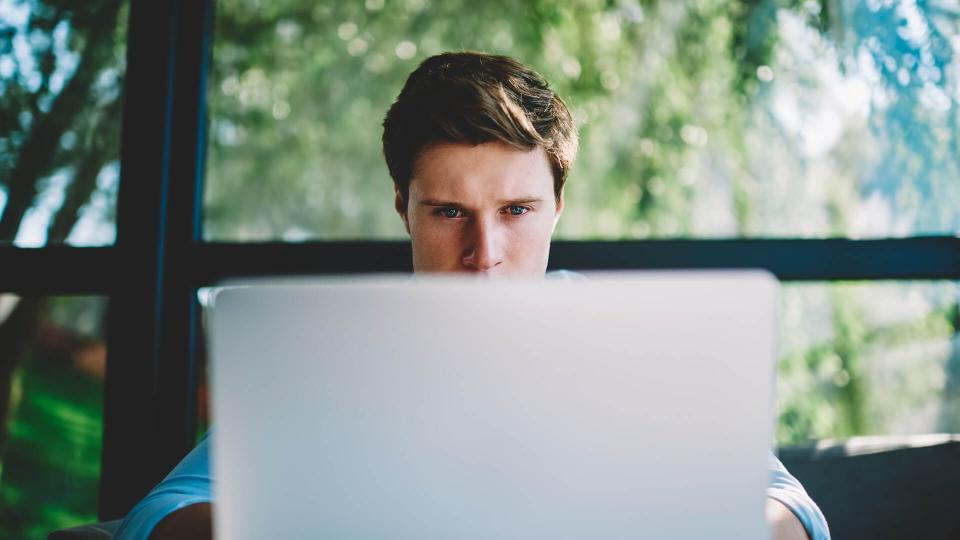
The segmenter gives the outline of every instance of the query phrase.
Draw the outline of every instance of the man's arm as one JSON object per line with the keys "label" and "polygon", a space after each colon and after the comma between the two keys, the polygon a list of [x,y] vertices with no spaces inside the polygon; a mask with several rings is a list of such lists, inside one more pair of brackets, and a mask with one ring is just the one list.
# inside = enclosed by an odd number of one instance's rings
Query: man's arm
{"label": "man's arm", "polygon": [[770,528],[772,540],[811,540],[800,520],[782,503],[772,498],[767,499],[766,517]]}
{"label": "man's arm", "polygon": [[[209,431],[196,446],[173,470],[173,471],[128,513],[115,536],[116,540],[145,540],[156,537],[152,534],[161,524],[170,520],[165,526],[175,531],[181,531],[180,526],[187,522],[196,524],[205,516],[205,524],[197,531],[207,530],[205,538],[209,538],[210,522],[210,503],[212,499],[212,484],[209,461],[209,439],[212,435]],[[180,534],[169,536],[163,535],[159,538],[193,538]]]}
{"label": "man's arm", "polygon": [[184,507],[170,514],[161,520],[150,536],[148,540],[212,540],[211,503],[199,503]]}
{"label": "man's arm", "polygon": [[[766,492],[768,500],[767,507],[767,518],[773,532],[774,539],[830,540],[830,534],[826,520],[818,507],[797,479],[791,475],[779,460],[771,452],[769,456],[770,482]],[[796,528],[799,523],[801,536],[790,535]],[[777,536],[784,533],[788,536]]]}

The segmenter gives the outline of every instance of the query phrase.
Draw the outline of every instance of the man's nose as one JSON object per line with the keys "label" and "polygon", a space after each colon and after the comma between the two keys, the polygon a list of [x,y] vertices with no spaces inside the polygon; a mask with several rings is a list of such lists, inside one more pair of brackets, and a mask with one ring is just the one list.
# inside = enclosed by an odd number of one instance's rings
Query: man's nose
{"label": "man's nose", "polygon": [[490,220],[484,219],[472,220],[469,226],[466,250],[462,258],[462,264],[469,269],[480,271],[487,271],[502,263],[503,259],[503,245],[497,225]]}

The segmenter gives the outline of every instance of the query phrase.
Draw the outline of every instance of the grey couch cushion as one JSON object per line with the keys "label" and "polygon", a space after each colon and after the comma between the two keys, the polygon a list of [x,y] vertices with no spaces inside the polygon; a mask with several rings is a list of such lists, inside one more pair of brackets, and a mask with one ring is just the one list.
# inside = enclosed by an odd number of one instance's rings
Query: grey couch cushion
{"label": "grey couch cushion", "polygon": [[56,531],[52,533],[48,536],[48,540],[111,540],[120,525],[122,520],[115,521],[111,521],[87,525]]}
{"label": "grey couch cushion", "polygon": [[786,448],[779,452],[781,460],[800,481],[824,513],[833,537],[839,539],[922,539],[927,540],[960,538],[960,512],[957,507],[960,490],[960,437],[942,435],[911,437],[873,437],[855,438],[841,444],[819,444],[815,446]]}

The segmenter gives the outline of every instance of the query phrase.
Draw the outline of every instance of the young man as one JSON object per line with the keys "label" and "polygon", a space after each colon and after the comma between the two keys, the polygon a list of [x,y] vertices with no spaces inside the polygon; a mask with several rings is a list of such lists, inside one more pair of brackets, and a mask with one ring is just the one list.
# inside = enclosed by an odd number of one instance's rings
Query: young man
{"label": "young man", "polygon": [[[395,206],[411,238],[415,273],[462,272],[485,276],[545,276],[551,236],[564,207],[563,187],[577,150],[577,133],[568,109],[538,74],[510,58],[473,53],[451,53],[430,57],[412,74],[384,120],[383,149],[395,188]],[[120,539],[210,538],[211,486],[208,456],[208,434],[171,474],[129,513],[116,537]],[[768,518],[776,540],[830,539],[822,513],[781,463],[770,455],[771,484],[768,490]]]}

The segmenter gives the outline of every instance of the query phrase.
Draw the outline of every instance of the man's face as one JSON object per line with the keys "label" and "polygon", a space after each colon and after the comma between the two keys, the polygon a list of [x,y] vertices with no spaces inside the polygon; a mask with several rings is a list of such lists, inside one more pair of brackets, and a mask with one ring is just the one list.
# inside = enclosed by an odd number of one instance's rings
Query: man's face
{"label": "man's face", "polygon": [[430,146],[419,158],[410,182],[408,202],[397,192],[396,206],[411,237],[414,272],[465,272],[488,276],[512,275],[516,276],[543,277],[548,262],[550,239],[562,209],[562,197],[558,204],[554,198],[553,179],[546,153],[540,146],[530,151],[522,151],[501,142],[490,142],[477,145],[446,143]]}

